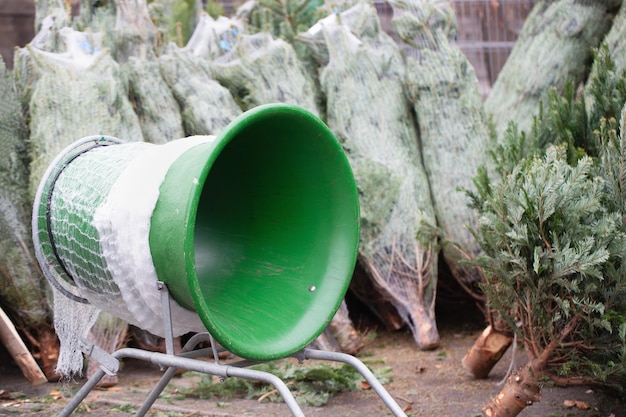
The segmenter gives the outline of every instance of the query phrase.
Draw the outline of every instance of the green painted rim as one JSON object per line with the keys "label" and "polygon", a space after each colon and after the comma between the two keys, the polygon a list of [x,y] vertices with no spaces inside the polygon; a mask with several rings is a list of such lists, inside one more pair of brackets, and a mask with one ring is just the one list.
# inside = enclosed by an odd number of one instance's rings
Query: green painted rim
{"label": "green painted rim", "polygon": [[269,360],[287,356],[300,350],[313,341],[328,325],[346,293],[356,261],[359,237],[359,211],[357,190],[350,166],[341,146],[326,125],[310,112],[292,105],[270,104],[249,110],[235,120],[212,142],[199,145],[182,154],[171,167],[160,189],[160,197],[151,219],[150,248],[159,279],[166,282],[174,299],[185,307],[196,311],[209,332],[227,349],[241,357],[257,360]]}

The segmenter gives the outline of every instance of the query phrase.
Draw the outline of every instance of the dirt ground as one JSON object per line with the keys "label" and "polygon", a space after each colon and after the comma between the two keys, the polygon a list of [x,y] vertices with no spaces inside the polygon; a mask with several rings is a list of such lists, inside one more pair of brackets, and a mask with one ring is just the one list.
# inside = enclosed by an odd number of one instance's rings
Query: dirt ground
{"label": "dirt ground", "polygon": [[[480,416],[482,407],[500,391],[499,381],[504,377],[513,355],[512,348],[508,351],[486,380],[474,380],[461,366],[461,360],[480,332],[479,326],[456,319],[440,323],[441,347],[432,351],[421,351],[417,349],[409,331],[388,332],[378,329],[369,329],[368,344],[357,356],[375,370],[379,367],[391,367],[393,380],[384,386],[409,416]],[[256,399],[219,398],[207,400],[190,399],[180,393],[197,383],[200,376],[185,373],[174,378],[148,413],[149,416],[170,417],[212,416],[227,417],[244,416],[273,417],[290,416],[291,412],[284,403],[260,402]],[[0,416],[56,416],[84,381],[73,384],[50,383],[34,387],[30,386],[21,375],[19,370],[4,353],[0,369]],[[94,390],[72,415],[78,416],[107,416],[112,417],[133,415],[162,373],[156,366],[133,360],[123,362],[119,385],[106,389]],[[547,386],[542,389],[543,398],[541,402],[525,409],[519,416],[528,417],[626,417],[626,401],[607,397],[587,387],[556,388]],[[334,395],[324,407],[302,407],[304,414],[313,417],[386,416],[392,414],[373,390],[362,389]],[[525,357],[521,347],[515,353],[515,366],[522,365]],[[567,407],[568,401],[575,402],[579,406]]]}

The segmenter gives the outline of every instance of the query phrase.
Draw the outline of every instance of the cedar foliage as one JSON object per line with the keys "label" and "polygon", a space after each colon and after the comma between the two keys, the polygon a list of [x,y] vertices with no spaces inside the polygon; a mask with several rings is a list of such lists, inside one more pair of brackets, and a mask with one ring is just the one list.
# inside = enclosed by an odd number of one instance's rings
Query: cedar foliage
{"label": "cedar foliage", "polygon": [[[484,251],[477,261],[485,273],[486,281],[483,287],[490,306],[516,330],[526,349],[532,373],[538,378],[543,374],[558,383],[592,383],[623,391],[626,380],[626,221],[626,106],[625,72],[617,75],[605,47],[596,52],[597,75],[588,82],[585,93],[577,92],[570,83],[562,96],[552,92],[546,106],[541,108],[529,133],[521,132],[511,123],[503,142],[493,153],[499,178],[497,182],[490,179],[483,168],[474,179],[475,191],[467,191],[472,206],[479,214],[479,226],[475,233]],[[584,95],[593,97],[594,104],[586,109]]]}
{"label": "cedar foliage", "polygon": [[281,38],[291,43],[299,32],[303,32],[310,28],[320,16],[316,9],[324,3],[319,0],[310,1],[308,0],[259,0],[250,17],[249,26],[250,33],[265,32],[269,32],[275,38]]}
{"label": "cedar foliage", "polygon": [[[332,395],[341,392],[360,390],[364,379],[355,368],[346,364],[337,365],[321,364],[306,366],[297,366],[291,362],[283,361],[278,363],[272,362],[250,366],[250,369],[271,373],[277,376],[288,385],[297,402],[302,405],[318,407],[324,406]],[[272,402],[280,402],[284,399],[273,387],[261,382],[239,378],[229,378],[216,384],[214,376],[204,374],[200,376],[200,381],[191,388],[181,391],[183,395],[194,398],[206,399],[215,398],[239,398],[256,399],[260,402],[266,400]],[[391,369],[386,366],[373,371],[378,380],[384,384],[392,381]]]}

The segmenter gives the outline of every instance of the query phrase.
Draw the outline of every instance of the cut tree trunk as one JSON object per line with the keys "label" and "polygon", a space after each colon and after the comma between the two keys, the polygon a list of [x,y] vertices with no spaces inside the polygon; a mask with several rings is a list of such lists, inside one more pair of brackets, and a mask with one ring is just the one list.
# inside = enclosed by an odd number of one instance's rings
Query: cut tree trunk
{"label": "cut tree trunk", "polygon": [[483,410],[483,416],[488,417],[512,417],[516,416],[526,407],[541,400],[540,388],[537,382],[545,374],[548,361],[558,347],[576,326],[577,319],[573,318],[562,331],[559,338],[551,340],[549,344],[542,348],[540,352],[531,352],[534,350],[530,346],[526,346],[530,359],[528,363],[518,371],[514,372],[507,380],[500,393],[489,401],[487,405]]}
{"label": "cut tree trunk", "polygon": [[14,325],[4,311],[0,307],[0,340],[21,370],[26,379],[33,385],[37,385],[49,382],[42,371],[19,335]]}
{"label": "cut tree trunk", "polygon": [[569,0],[540,0],[536,4],[526,20],[519,37],[485,102],[485,110],[492,116],[497,132],[501,135],[510,121],[515,122],[520,130],[528,132],[532,125],[532,121],[539,108],[539,100],[546,100],[548,92],[553,88],[561,92],[568,81],[579,83],[583,80],[588,72],[591,59],[592,48],[599,46],[603,38],[610,28],[613,17],[623,0],[605,0],[591,1]]}
{"label": "cut tree trunk", "polygon": [[462,360],[462,364],[475,378],[480,379],[486,378],[493,367],[501,358],[511,344],[513,339],[512,332],[499,330],[490,324],[484,330]]}
{"label": "cut tree trunk", "polygon": [[36,341],[33,341],[39,352],[39,359],[41,363],[42,369],[48,380],[51,382],[59,380],[60,376],[56,371],[56,369],[60,351],[60,345],[59,340],[55,332],[52,328],[46,328],[37,332]]}
{"label": "cut tree trunk", "polygon": [[483,410],[483,416],[488,417],[512,417],[516,416],[526,407],[541,400],[540,388],[536,382],[536,378],[529,366],[518,372],[513,373],[507,380],[501,392],[495,397],[490,400],[488,404]]}
{"label": "cut tree trunk", "polygon": [[349,311],[346,303],[344,299],[329,326],[331,332],[338,344],[342,352],[349,354],[355,354],[365,346],[362,338],[355,328],[349,316]]}
{"label": "cut tree trunk", "polygon": [[356,354],[364,345],[363,339],[359,333],[355,328],[349,316],[349,311],[344,299],[339,308],[335,314],[329,325],[315,340],[312,345],[321,350],[337,352],[341,352],[349,354]]}
{"label": "cut tree trunk", "polygon": [[341,348],[338,342],[333,335],[330,327],[327,327],[315,340],[312,344],[313,347],[320,350],[334,352],[341,352]]}
{"label": "cut tree trunk", "polygon": [[350,285],[350,292],[372,312],[376,317],[385,327],[389,331],[397,331],[404,327],[405,324],[392,303],[386,299],[379,289],[375,288],[374,283],[363,268],[360,262],[357,262]]}

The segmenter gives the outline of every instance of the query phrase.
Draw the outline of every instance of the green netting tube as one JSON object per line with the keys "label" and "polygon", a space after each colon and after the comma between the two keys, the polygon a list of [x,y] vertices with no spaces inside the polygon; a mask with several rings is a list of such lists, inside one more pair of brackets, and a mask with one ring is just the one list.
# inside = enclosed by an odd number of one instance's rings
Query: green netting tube
{"label": "green netting tube", "polygon": [[[359,236],[359,212],[357,188],[343,149],[325,124],[308,111],[292,105],[273,104],[256,107],[237,118],[216,137],[191,137],[161,145],[124,143],[90,149],[61,160],[53,178],[44,177],[34,214],[40,263],[59,274],[63,283],[73,285],[78,296],[159,335],[160,306],[156,280],[164,281],[179,309],[190,312],[227,349],[247,359],[266,360],[289,356],[314,340],[330,322],[347,290],[357,256]],[[165,164],[159,160],[151,161],[151,154],[170,157],[153,193],[144,189],[155,183],[152,167]],[[187,329],[188,315],[173,316],[173,328]],[[142,201],[154,197],[154,204]],[[141,253],[145,245],[148,260]]]}

